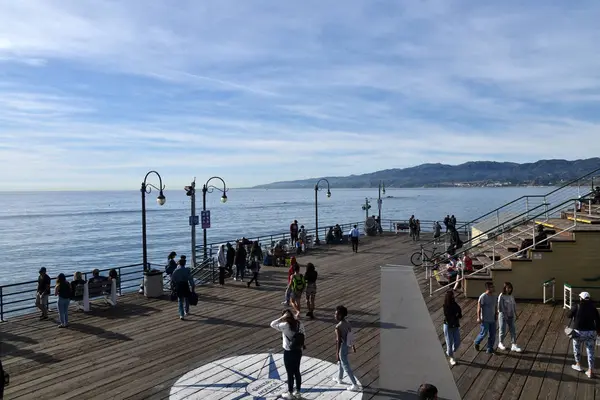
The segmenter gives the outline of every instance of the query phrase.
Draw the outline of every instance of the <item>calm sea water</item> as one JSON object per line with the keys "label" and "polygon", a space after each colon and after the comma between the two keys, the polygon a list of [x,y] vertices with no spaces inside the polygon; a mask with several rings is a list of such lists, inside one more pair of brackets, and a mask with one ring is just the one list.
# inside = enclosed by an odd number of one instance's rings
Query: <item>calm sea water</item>
{"label": "calm sea water", "polygon": [[[2,259],[0,266],[0,284],[35,279],[40,266],[46,266],[53,277],[61,271],[70,275],[76,270],[88,271],[94,268],[106,268],[142,262],[140,195],[138,191],[125,192],[53,192],[3,193],[3,206],[0,212],[0,252]],[[212,226],[208,231],[208,243],[231,240],[242,236],[251,237],[287,231],[292,220],[296,219],[308,228],[314,227],[314,190],[307,189],[268,190],[264,189],[233,189],[228,192],[228,203],[220,203],[220,194],[216,192],[207,195],[207,208],[211,210]],[[545,194],[553,188],[455,188],[433,189],[387,189],[383,204],[382,219],[406,219],[412,214],[423,220],[443,219],[446,214],[454,214],[459,221],[471,220],[490,210],[525,194]],[[162,208],[155,203],[155,192],[147,196],[147,230],[149,261],[161,267],[165,264],[167,254],[173,250],[190,257],[190,228],[187,221],[190,211],[190,199],[181,191],[165,191],[167,202]],[[319,192],[319,226],[363,220],[365,215],[361,208],[366,196],[372,200],[371,214],[377,214],[377,189],[332,189],[332,197],[327,199],[324,192]],[[202,244],[202,231],[198,229],[198,244]],[[201,208],[201,196],[197,197],[198,215]]]}

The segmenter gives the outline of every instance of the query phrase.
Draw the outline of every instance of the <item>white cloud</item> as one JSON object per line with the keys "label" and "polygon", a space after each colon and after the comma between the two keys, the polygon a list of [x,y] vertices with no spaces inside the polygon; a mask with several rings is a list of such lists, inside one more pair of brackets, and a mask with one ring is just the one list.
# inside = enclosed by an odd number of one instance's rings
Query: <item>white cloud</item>
{"label": "white cloud", "polygon": [[[540,158],[580,158],[598,155],[600,123],[595,112],[600,96],[600,54],[596,51],[600,28],[595,19],[600,5],[585,1],[576,6],[537,2],[528,6],[511,2],[477,5],[460,1],[378,2],[351,0],[343,6],[318,2],[284,3],[266,0],[250,2],[227,0],[180,3],[176,8],[168,1],[144,2],[52,1],[0,2],[0,161],[18,166],[0,184],[0,189],[19,188],[40,177],[50,187],[82,188],[91,185],[130,187],[147,168],[163,168],[176,180],[204,172],[230,176],[232,186],[244,186],[275,180],[365,172],[432,161],[456,163],[476,159],[529,161]],[[573,147],[573,137],[587,145]]]}

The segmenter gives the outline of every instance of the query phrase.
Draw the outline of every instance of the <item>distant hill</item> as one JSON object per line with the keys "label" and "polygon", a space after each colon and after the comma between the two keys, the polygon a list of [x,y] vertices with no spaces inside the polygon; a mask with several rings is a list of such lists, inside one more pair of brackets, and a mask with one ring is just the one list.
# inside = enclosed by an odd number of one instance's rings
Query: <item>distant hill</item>
{"label": "distant hill", "polygon": [[[463,186],[506,186],[529,185],[554,185],[567,182],[590,172],[600,167],[600,158],[590,158],[590,159],[570,161],[564,160],[542,160],[532,163],[520,163],[483,161],[469,162],[459,165],[427,164],[401,169],[388,169],[360,175],[354,175],[342,177],[327,177],[332,187],[355,188],[377,187],[381,179],[387,187],[440,187]],[[301,180],[278,182],[257,186],[254,188],[302,188],[313,187],[319,177]]]}

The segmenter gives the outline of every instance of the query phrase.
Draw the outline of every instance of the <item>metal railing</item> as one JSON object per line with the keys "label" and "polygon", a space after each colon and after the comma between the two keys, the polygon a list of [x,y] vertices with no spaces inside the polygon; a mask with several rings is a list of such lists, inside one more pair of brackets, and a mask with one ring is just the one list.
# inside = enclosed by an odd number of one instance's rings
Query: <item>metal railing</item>
{"label": "metal railing", "polygon": [[[0,286],[0,321],[5,321],[5,317],[13,315],[22,315],[35,310],[35,304],[38,280],[21,282],[3,285]],[[107,273],[114,268],[118,273],[117,285],[117,290],[120,296],[124,292],[134,291],[138,289],[140,282],[143,278],[143,263],[103,269],[99,269],[100,273]],[[57,302],[52,290],[49,299],[49,306],[55,306]],[[82,272],[83,280],[88,280],[88,276],[91,276],[92,272]],[[56,277],[51,277],[51,289],[55,285]]]}
{"label": "metal railing", "polygon": [[573,286],[565,282],[563,286],[563,309],[571,309],[573,300],[572,295],[573,289],[577,289],[584,290],[589,292],[592,291],[596,292],[590,296],[593,300],[596,296],[596,294],[600,294],[600,286]]}
{"label": "metal railing", "polygon": [[[555,278],[551,278],[546,281],[542,283],[543,289],[543,304],[556,301],[555,300],[555,286],[556,282]],[[551,297],[548,297],[547,292],[550,291],[551,293]]]}
{"label": "metal railing", "polygon": [[[456,229],[460,232],[466,229],[473,227],[478,231],[484,231],[499,225],[506,220],[512,219],[515,215],[529,212],[541,204],[545,204],[549,209],[570,199],[582,197],[581,194],[582,188],[589,185],[593,189],[594,182],[598,183],[600,179],[597,175],[600,171],[600,167],[567,183],[543,195],[528,195],[522,196],[461,225],[457,223]],[[446,245],[450,238],[450,232],[445,232],[437,242],[431,241],[423,245],[429,248],[443,240]],[[473,238],[469,238],[469,241],[473,240],[480,235],[475,234]],[[554,215],[546,215],[547,219]]]}
{"label": "metal railing", "polygon": [[[489,273],[490,269],[497,264],[501,263],[538,246],[543,243],[549,243],[552,238],[574,229],[577,225],[577,221],[575,217],[572,224],[560,230],[555,231],[555,233],[538,242],[535,241],[535,222],[532,227],[532,244],[516,251],[508,251],[508,255],[504,252],[497,255],[495,250],[497,246],[501,245],[506,241],[505,237],[499,240],[497,235],[492,236],[467,248],[461,248],[459,252],[462,253],[468,252],[473,253],[475,249],[478,253],[489,253],[491,249],[492,255],[489,264],[484,264],[482,268],[474,272],[467,274],[463,274],[455,280],[462,281],[471,276],[479,274],[481,276],[483,272]],[[576,203],[580,198],[570,199],[552,207],[546,208],[541,212],[526,219],[516,226],[514,226],[508,231],[502,227],[503,223],[497,228],[505,234],[510,234],[509,239],[522,236],[525,231],[521,230],[515,234],[511,231],[530,222],[543,219],[547,221],[548,216],[559,213],[572,206],[576,217],[577,213],[576,208]],[[455,282],[453,282],[434,290],[431,271],[426,275],[429,276],[430,295],[443,290],[447,290],[447,287]],[[426,265],[426,269],[434,266]],[[584,197],[589,196],[588,192]],[[543,204],[536,208],[545,205]]]}

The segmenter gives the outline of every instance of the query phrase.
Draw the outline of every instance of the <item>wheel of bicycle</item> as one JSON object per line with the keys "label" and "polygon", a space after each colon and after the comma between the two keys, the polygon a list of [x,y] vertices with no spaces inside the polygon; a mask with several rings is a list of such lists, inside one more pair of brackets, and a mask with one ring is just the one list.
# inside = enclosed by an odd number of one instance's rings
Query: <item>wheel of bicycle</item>
{"label": "wheel of bicycle", "polygon": [[412,254],[411,259],[411,263],[415,266],[417,267],[422,265],[423,264],[422,255],[421,251],[419,251]]}

